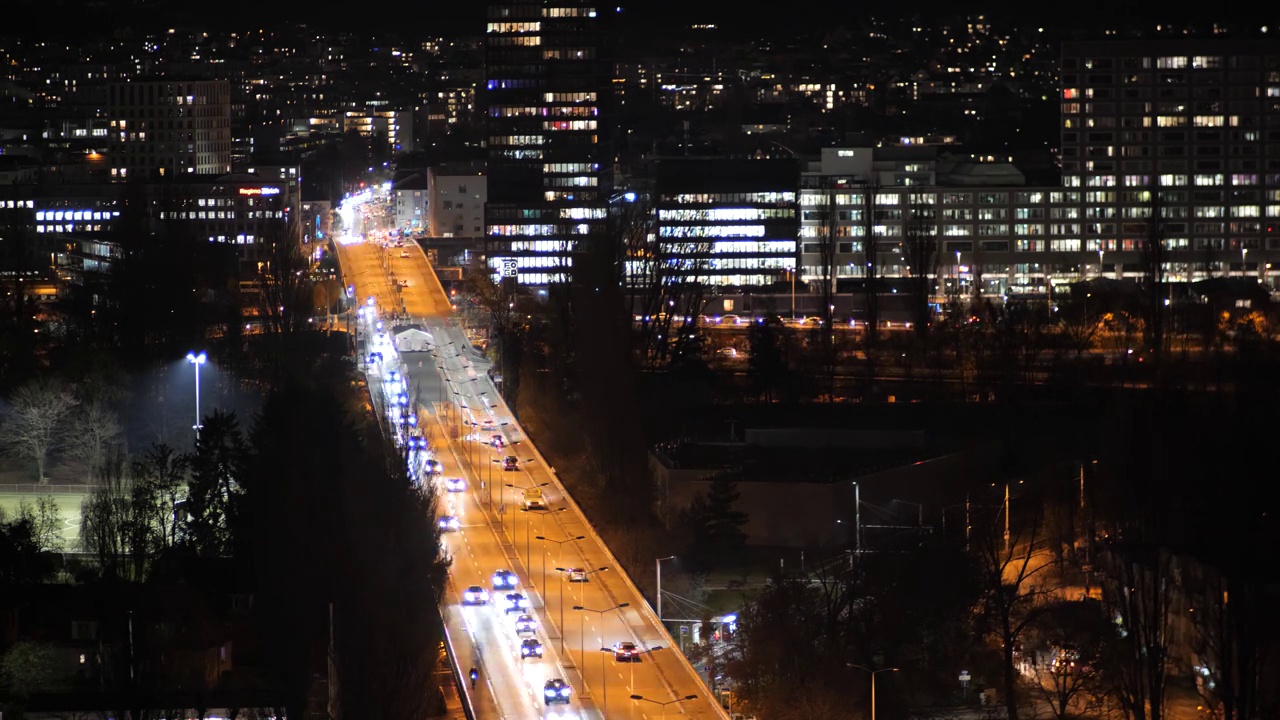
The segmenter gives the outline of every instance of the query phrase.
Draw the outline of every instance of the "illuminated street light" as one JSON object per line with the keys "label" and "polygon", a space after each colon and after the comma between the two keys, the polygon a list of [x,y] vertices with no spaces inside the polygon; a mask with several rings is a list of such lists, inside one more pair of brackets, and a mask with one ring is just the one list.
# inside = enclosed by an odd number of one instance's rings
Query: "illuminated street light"
{"label": "illuminated street light", "polygon": [[876,702],[875,689],[876,685],[875,680],[877,674],[884,672],[897,672],[899,669],[895,667],[872,670],[861,665],[847,663],[848,667],[859,669],[869,673],[871,676],[871,712],[870,719],[875,720],[876,714]]}
{"label": "illuminated street light", "polygon": [[198,355],[190,351],[186,356],[187,361],[195,366],[195,411],[196,421],[194,427],[197,442],[199,440],[201,427],[200,402],[200,386],[199,382],[200,372],[200,366],[206,363],[207,357],[205,352],[201,351]]}
{"label": "illuminated street light", "polygon": [[665,720],[666,712],[666,707],[670,705],[697,699],[698,697],[695,693],[679,698],[664,702],[650,699],[637,694],[633,694],[629,697],[634,701],[643,701],[658,705],[662,708],[662,716]]}

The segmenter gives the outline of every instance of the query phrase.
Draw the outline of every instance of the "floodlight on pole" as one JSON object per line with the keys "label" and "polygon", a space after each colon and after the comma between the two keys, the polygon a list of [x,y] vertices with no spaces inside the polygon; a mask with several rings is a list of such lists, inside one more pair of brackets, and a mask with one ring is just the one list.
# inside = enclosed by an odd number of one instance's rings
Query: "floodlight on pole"
{"label": "floodlight on pole", "polygon": [[207,353],[203,351],[197,354],[193,352],[187,353],[186,358],[188,362],[194,365],[195,369],[195,414],[196,420],[193,428],[198,442],[201,428],[200,401],[200,366],[206,363],[207,359]]}

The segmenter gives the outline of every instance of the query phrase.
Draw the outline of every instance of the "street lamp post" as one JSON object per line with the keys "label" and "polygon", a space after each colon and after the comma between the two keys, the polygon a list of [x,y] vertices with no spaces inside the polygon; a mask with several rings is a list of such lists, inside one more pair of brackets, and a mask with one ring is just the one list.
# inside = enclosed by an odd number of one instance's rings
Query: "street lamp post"
{"label": "street lamp post", "polygon": [[661,563],[666,560],[676,559],[675,555],[655,559],[656,577],[656,610],[659,621],[662,622],[662,605],[661,572]]}
{"label": "street lamp post", "polygon": [[198,355],[190,351],[186,356],[187,361],[195,366],[195,424],[193,428],[195,431],[195,437],[198,442],[200,438],[201,423],[200,406],[200,366],[206,363],[207,359],[207,354],[202,350]]}
{"label": "street lamp post", "polygon": [[[509,536],[514,545],[515,541],[514,534],[515,530],[514,509],[514,490],[518,489],[525,490],[549,486],[550,482],[545,482],[531,486],[520,486],[510,483],[505,483],[506,487],[513,489],[513,506],[511,511],[512,521],[511,532]],[[526,552],[526,562],[528,562],[528,552]]]}
{"label": "street lamp post", "polygon": [[665,720],[666,714],[666,707],[670,705],[697,699],[698,697],[695,693],[679,698],[664,702],[649,699],[637,694],[633,694],[629,697],[634,701],[643,701],[658,705],[662,708],[662,718]]}
{"label": "street lamp post", "polygon": [[[598,614],[603,625],[603,614],[629,607],[629,603],[623,602],[613,607],[603,610],[599,610],[588,608],[578,605],[573,607],[574,610],[584,613],[591,612]],[[585,646],[584,641],[585,633],[584,622],[585,615],[580,615],[580,660],[585,664]],[[607,708],[607,685],[604,674],[604,657],[602,653],[601,660],[601,682],[603,697],[602,705]],[[603,629],[602,627],[600,638],[603,646]]]}
{"label": "street lamp post", "polygon": [[877,674],[884,672],[897,672],[899,669],[895,667],[872,670],[864,666],[850,663],[847,663],[848,667],[856,668],[868,672],[871,676],[871,711],[870,720],[875,720],[876,714],[876,700],[875,689],[876,685],[875,680]]}
{"label": "street lamp post", "polygon": [[[567,510],[568,508],[563,507],[555,509],[541,509],[521,508],[521,512],[543,515],[542,527],[545,527],[545,515],[556,512],[562,512]],[[526,517],[526,561],[531,576],[531,550],[530,533],[531,521]],[[542,568],[544,587],[545,589],[545,550],[543,556]]]}

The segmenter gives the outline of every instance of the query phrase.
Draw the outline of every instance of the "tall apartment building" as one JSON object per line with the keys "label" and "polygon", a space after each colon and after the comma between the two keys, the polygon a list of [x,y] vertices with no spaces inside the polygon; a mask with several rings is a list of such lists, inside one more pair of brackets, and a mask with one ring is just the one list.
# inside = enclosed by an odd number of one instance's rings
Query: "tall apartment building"
{"label": "tall apartment building", "polygon": [[112,83],[108,88],[109,129],[111,177],[116,180],[126,180],[136,177],[168,176],[192,174],[225,174],[231,171],[231,100],[229,83],[224,80],[182,80],[166,78]]}
{"label": "tall apartment building", "polygon": [[1156,224],[1169,252],[1173,279],[1242,270],[1273,278],[1261,251],[1249,258],[1249,250],[1280,251],[1280,83],[1280,45],[1272,41],[1225,39],[1174,39],[1143,42],[1088,42],[1064,44],[1061,63],[1063,186],[1086,193],[1081,237],[1086,251],[1106,252],[1118,264],[1106,268],[1123,272],[1150,223]]}
{"label": "tall apartment building", "polygon": [[610,156],[604,109],[610,90],[610,74],[604,51],[607,8],[599,8],[590,0],[508,0],[488,4],[485,43],[486,79],[481,96],[486,115],[488,196],[485,214],[485,233],[491,244],[487,259],[494,272],[526,284],[540,285],[566,281],[578,244],[604,234],[610,191]]}

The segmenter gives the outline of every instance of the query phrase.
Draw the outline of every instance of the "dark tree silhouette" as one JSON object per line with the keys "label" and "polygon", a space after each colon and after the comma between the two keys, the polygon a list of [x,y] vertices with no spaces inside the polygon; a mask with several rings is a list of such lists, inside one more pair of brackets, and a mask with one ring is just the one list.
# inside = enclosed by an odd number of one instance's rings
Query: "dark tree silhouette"
{"label": "dark tree silhouette", "polygon": [[234,414],[216,411],[202,420],[200,435],[194,451],[184,460],[190,471],[186,501],[183,505],[185,517],[179,528],[181,540],[195,555],[203,557],[221,557],[231,555],[233,547],[233,531],[242,521],[240,516],[243,512],[243,488],[248,450]]}
{"label": "dark tree silhouette", "polygon": [[748,520],[747,514],[735,508],[739,495],[736,485],[729,476],[721,475],[715,478],[707,492],[696,495],[685,513],[683,524],[690,532],[689,545],[682,557],[688,558],[686,564],[694,573],[708,574],[721,567],[727,566],[732,567],[742,559],[746,546],[746,536],[742,529]]}

